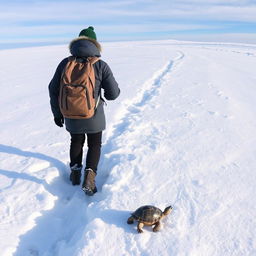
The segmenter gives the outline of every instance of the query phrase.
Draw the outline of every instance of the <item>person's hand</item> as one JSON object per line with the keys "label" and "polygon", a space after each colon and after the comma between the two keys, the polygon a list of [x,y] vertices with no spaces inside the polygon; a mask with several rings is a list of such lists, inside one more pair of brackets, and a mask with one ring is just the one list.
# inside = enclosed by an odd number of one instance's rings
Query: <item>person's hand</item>
{"label": "person's hand", "polygon": [[54,121],[57,126],[62,127],[63,127],[64,121],[64,117],[63,116],[61,117],[54,117]]}

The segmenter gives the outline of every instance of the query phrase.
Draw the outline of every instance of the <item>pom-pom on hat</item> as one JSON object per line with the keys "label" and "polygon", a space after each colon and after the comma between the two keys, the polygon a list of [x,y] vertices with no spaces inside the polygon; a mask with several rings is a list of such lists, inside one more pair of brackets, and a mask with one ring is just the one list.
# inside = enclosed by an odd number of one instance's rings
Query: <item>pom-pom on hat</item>
{"label": "pom-pom on hat", "polygon": [[79,34],[79,38],[81,36],[85,36],[92,39],[97,40],[96,33],[94,32],[94,28],[91,26],[90,25],[87,29],[83,29]]}

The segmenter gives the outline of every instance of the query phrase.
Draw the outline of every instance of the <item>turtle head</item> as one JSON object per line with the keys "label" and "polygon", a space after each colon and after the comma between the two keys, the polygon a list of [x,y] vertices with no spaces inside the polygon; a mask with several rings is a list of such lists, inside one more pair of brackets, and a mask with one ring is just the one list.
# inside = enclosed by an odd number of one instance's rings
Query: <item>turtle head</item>
{"label": "turtle head", "polygon": [[172,206],[167,206],[169,207],[166,207],[163,213],[164,215],[168,215],[172,210],[173,209]]}

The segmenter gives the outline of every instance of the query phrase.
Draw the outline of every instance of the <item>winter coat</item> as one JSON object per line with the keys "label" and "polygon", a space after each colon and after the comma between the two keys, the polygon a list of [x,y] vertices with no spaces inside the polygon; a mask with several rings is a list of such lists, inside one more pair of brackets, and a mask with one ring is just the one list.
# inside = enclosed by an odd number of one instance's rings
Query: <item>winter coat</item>
{"label": "winter coat", "polygon": [[[101,95],[102,88],[104,92],[104,98],[108,100],[114,100],[120,95],[120,90],[110,68],[107,63],[102,60],[98,60],[94,65],[95,77],[95,95]],[[77,134],[88,133],[96,133],[104,130],[106,125],[105,119],[104,108],[104,102],[101,96],[101,98],[99,102],[98,106],[93,117],[88,119],[73,119],[65,118],[65,123],[67,131],[71,133]],[[100,44],[96,41],[92,39],[85,37],[80,37],[73,40],[70,44],[70,52],[73,56],[86,58],[95,56],[96,57],[100,57],[100,52],[101,48]],[[65,58],[60,62],[52,79],[49,85],[50,102],[53,115],[58,118],[62,116],[59,106],[58,97],[59,97],[60,81],[63,70],[68,62],[68,58]]]}

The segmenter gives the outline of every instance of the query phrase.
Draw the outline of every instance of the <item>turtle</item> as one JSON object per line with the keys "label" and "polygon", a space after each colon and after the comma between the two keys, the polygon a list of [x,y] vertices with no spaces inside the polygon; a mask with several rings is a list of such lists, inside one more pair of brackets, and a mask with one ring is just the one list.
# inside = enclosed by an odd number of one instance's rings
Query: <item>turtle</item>
{"label": "turtle", "polygon": [[172,206],[167,206],[163,212],[158,208],[154,206],[150,205],[145,205],[140,207],[131,214],[127,221],[128,224],[133,224],[134,220],[138,221],[137,228],[138,233],[142,233],[143,231],[142,229],[144,225],[150,226],[154,225],[153,230],[155,232],[159,231],[161,227],[161,225],[160,220],[165,216],[169,214],[172,210]]}

